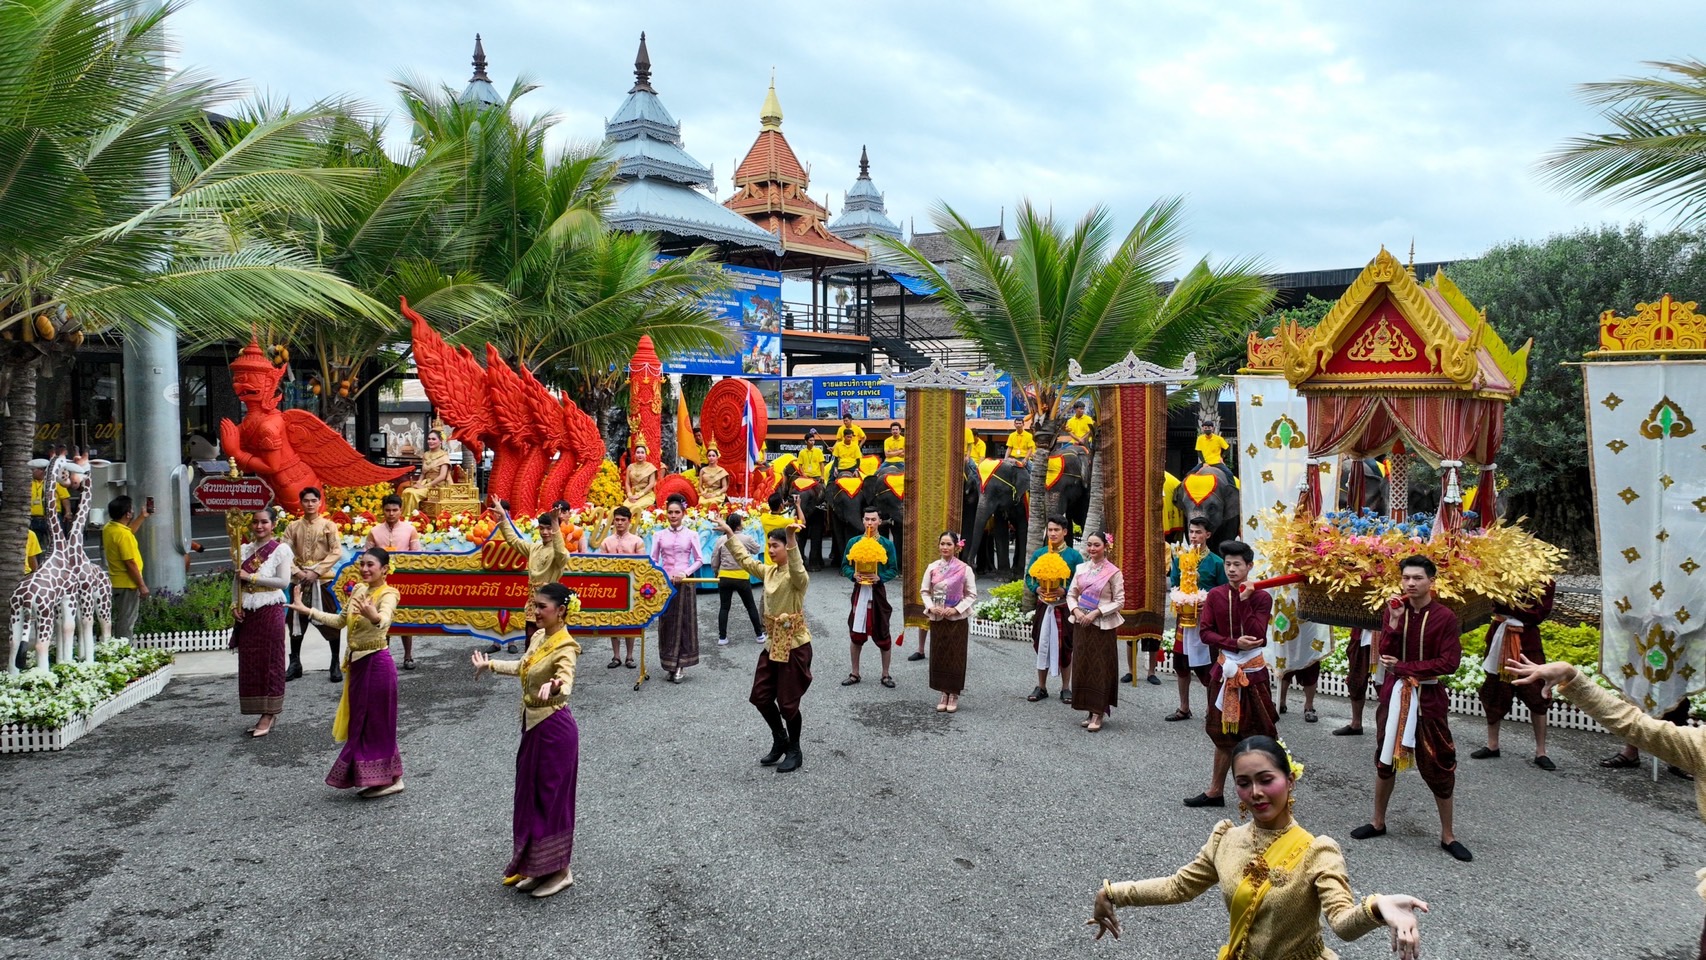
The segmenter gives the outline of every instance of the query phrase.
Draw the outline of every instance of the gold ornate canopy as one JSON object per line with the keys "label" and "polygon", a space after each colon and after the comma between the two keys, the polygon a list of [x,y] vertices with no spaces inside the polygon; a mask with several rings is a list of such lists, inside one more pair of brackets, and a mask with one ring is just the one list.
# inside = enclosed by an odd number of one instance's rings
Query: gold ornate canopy
{"label": "gold ornate canopy", "polygon": [[1637,304],[1634,316],[1618,316],[1615,310],[1604,311],[1600,316],[1599,349],[1586,355],[1590,358],[1624,356],[1632,354],[1655,355],[1697,355],[1706,353],[1706,317],[1696,312],[1697,301],[1677,301],[1665,293],[1658,301]]}
{"label": "gold ornate canopy", "polygon": [[[1532,341],[1513,353],[1489,324],[1483,311],[1478,311],[1441,270],[1424,284],[1383,247],[1317,326],[1307,329],[1292,321],[1279,327],[1280,366],[1290,383],[1302,392],[1411,393],[1469,396],[1508,401],[1519,393],[1526,378],[1527,358]],[[1251,340],[1249,354],[1252,368],[1266,351],[1261,341]]]}

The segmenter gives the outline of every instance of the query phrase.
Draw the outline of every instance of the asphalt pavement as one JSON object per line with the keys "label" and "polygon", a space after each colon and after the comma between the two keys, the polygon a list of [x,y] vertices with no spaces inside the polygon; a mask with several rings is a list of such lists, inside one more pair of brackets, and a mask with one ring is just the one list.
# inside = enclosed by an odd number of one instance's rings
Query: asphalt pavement
{"label": "asphalt pavement", "polygon": [[[759,650],[740,616],[731,647],[715,646],[715,600],[700,598],[703,661],[677,686],[655,677],[635,692],[632,670],[607,668],[603,641],[588,643],[571,700],[582,735],[574,888],[539,902],[499,885],[508,854],[518,695],[513,680],[473,679],[465,641],[419,640],[420,670],[402,673],[400,731],[408,791],[372,802],[322,784],[337,750],[328,733],[338,691],[320,671],[289,685],[286,711],[272,736],[252,742],[236,709],[233,655],[197,654],[161,696],[121,715],[64,753],[0,757],[0,797],[11,823],[0,852],[0,957],[613,958],[1213,957],[1228,920],[1218,895],[1171,907],[1125,911],[1126,939],[1093,943],[1083,922],[1100,881],[1167,874],[1192,857],[1224,811],[1186,810],[1179,801],[1205,787],[1210,749],[1200,722],[1162,723],[1176,698],[1171,685],[1127,687],[1104,731],[1088,735],[1058,699],[1027,704],[1035,660],[1027,644],[973,640],[967,689],[957,715],[936,714],[923,663],[894,659],[898,689],[880,687],[874,648],[865,650],[864,683],[847,688],[846,582],[828,572],[814,576],[808,611],[815,641],[815,683],[805,698],[804,769],[784,776],[755,764],[769,737],[746,697]],[[1322,697],[1320,724],[1303,724],[1295,694],[1281,732],[1307,766],[1296,811],[1305,828],[1342,839],[1357,892],[1409,892],[1430,900],[1423,955],[1435,958],[1693,958],[1702,923],[1693,870],[1706,862],[1706,838],[1689,783],[1596,766],[1616,746],[1606,735],[1554,732],[1555,774],[1530,765],[1527,728],[1507,727],[1503,760],[1470,761],[1483,731],[1454,718],[1459,747],[1458,833],[1477,859],[1461,865],[1439,850],[1432,799],[1415,774],[1402,775],[1385,838],[1357,843],[1347,835],[1370,816],[1374,739],[1329,736],[1349,716],[1344,702]],[[1383,935],[1343,945],[1328,941],[1346,959],[1390,956]]]}

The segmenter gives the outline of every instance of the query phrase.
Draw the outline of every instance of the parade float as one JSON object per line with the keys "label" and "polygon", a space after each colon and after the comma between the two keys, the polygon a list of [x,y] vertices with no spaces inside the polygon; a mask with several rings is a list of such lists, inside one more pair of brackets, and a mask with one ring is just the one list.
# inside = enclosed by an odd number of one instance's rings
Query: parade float
{"label": "parade float", "polygon": [[[1486,508],[1466,524],[1463,503],[1468,469],[1478,469],[1480,491],[1496,491],[1496,455],[1503,438],[1505,406],[1520,393],[1527,374],[1528,345],[1511,352],[1488,322],[1441,271],[1424,283],[1383,248],[1314,329],[1286,323],[1278,330],[1281,372],[1306,404],[1306,421],[1297,437],[1309,452],[1296,507],[1274,509],[1259,554],[1298,587],[1297,616],[1314,623],[1371,629],[1381,624],[1381,607],[1399,594],[1400,560],[1419,553],[1438,564],[1437,593],[1468,629],[1488,622],[1493,602],[1521,604],[1562,571],[1563,553]],[[1391,462],[1390,508],[1385,515],[1360,509],[1322,510],[1322,474],[1341,455],[1359,460],[1386,455]],[[1418,458],[1440,472],[1440,504],[1432,515],[1406,516],[1408,458]],[[1243,438],[1253,448],[1258,437]]]}

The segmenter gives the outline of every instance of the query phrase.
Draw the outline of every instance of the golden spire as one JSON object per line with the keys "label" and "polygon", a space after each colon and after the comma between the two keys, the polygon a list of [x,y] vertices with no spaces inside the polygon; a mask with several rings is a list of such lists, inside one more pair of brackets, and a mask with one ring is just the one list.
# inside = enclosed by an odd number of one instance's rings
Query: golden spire
{"label": "golden spire", "polygon": [[1406,271],[1412,280],[1416,280],[1416,275],[1414,267],[1414,253],[1415,251],[1414,238],[1412,237],[1409,250],[1408,262],[1406,265]]}
{"label": "golden spire", "polygon": [[761,109],[761,129],[780,131],[783,114],[776,92],[774,82],[774,67],[769,89]]}

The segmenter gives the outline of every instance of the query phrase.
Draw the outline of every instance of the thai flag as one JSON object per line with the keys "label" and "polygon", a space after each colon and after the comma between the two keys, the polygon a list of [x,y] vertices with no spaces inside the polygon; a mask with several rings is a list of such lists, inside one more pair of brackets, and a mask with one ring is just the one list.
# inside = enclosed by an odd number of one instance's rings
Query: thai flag
{"label": "thai flag", "polygon": [[746,464],[749,471],[756,468],[760,461],[760,452],[755,429],[756,424],[752,401],[752,391],[748,390],[743,410],[743,426],[747,438]]}

